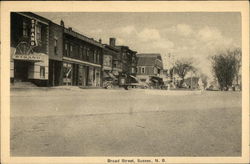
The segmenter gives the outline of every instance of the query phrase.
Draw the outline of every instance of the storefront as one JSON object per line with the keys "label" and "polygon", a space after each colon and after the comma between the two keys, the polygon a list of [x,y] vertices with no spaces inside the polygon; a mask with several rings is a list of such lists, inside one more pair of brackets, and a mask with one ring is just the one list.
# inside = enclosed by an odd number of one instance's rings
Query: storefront
{"label": "storefront", "polygon": [[72,85],[72,67],[73,67],[71,63],[63,62],[63,85]]}
{"label": "storefront", "polygon": [[85,62],[87,63],[80,62],[82,61],[77,62],[71,61],[75,59],[71,59],[70,61],[64,61],[63,64],[63,85],[67,85],[84,86],[90,86],[97,87],[101,86],[101,66],[93,66],[93,64],[89,63]]}
{"label": "storefront", "polygon": [[[10,80],[14,83],[19,82],[32,82],[39,86],[45,86],[47,85],[48,77],[48,55],[41,53],[37,53],[33,52],[33,53],[23,51],[22,53],[18,50],[12,47],[11,71],[11,76],[12,80]],[[18,45],[17,48],[19,47]]]}

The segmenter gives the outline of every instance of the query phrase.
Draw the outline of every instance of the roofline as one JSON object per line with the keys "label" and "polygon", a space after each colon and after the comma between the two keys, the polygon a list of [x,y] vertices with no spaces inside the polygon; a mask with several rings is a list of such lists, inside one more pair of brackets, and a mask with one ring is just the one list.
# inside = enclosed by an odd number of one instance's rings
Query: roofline
{"label": "roofline", "polygon": [[38,15],[31,12],[11,12],[14,13],[27,17],[31,19],[35,19],[40,22],[47,25],[49,24],[50,20],[41,16]]}
{"label": "roofline", "polygon": [[100,43],[99,42],[84,35],[77,32],[72,29],[72,31],[67,28],[64,27],[64,29],[63,33],[66,34],[70,35],[84,41],[99,47],[102,48],[104,48],[104,46]]}

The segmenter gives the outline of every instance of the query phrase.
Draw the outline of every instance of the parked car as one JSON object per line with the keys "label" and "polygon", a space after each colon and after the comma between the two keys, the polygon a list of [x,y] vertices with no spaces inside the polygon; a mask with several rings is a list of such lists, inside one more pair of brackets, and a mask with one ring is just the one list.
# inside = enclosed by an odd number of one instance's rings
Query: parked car
{"label": "parked car", "polygon": [[112,88],[117,84],[115,83],[118,83],[116,80],[110,77],[107,77],[103,79],[103,86],[105,89]]}

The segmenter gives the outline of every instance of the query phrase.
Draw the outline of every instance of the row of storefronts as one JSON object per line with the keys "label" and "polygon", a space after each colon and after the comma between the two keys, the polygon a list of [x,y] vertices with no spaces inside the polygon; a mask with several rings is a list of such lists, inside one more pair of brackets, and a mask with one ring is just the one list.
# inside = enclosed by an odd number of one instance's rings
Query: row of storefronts
{"label": "row of storefronts", "polygon": [[115,38],[110,38],[110,44],[102,44],[101,40],[97,41],[91,38],[89,38],[75,31],[71,28],[66,28],[63,21],[59,25],[47,19],[33,13],[27,12],[13,12],[11,15],[11,55],[10,59],[11,63],[11,83],[24,82],[32,82],[39,86],[53,86],[64,85],[87,86],[100,87],[107,76],[117,82],[122,76],[136,75],[136,52],[129,49],[129,47],[115,45]]}

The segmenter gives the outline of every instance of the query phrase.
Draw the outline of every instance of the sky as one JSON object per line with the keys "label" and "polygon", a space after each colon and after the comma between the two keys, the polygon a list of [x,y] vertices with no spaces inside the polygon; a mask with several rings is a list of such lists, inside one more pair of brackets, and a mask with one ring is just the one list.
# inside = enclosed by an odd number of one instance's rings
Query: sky
{"label": "sky", "polygon": [[116,38],[116,44],[129,46],[133,50],[137,51],[137,53],[159,53],[162,55],[164,67],[168,68],[169,54],[171,54],[172,59],[176,60],[184,58],[193,58],[195,67],[208,76],[212,77],[210,61],[208,57],[215,54],[217,52],[228,48],[239,47],[241,48],[241,14],[237,12],[180,12],[176,13],[172,12],[150,12],[142,13],[136,12],[132,13],[126,12],[67,12],[42,13],[40,12],[35,14],[37,14],[49,19],[59,24],[62,19],[66,27],[71,27],[76,31],[91,38],[98,40],[101,38],[103,43],[109,43],[109,38],[112,37]]}

